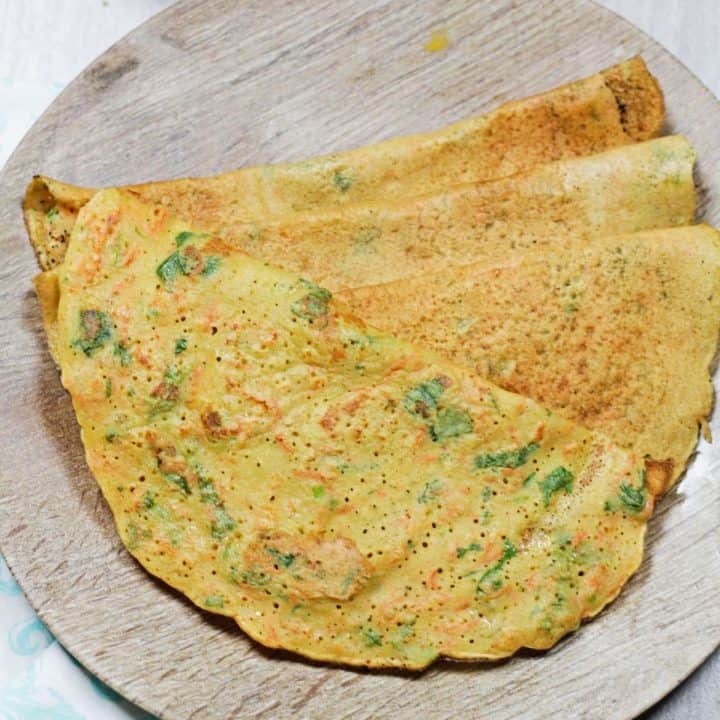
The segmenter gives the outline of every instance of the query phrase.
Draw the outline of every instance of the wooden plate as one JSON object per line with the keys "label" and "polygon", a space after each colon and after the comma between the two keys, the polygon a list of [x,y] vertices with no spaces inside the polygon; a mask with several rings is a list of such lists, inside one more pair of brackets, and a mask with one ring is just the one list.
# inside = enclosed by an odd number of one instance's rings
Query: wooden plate
{"label": "wooden plate", "polygon": [[[30,175],[41,172],[79,183],[97,185],[220,171],[240,165],[292,159],[433,128],[590,73],[641,51],[666,91],[670,130],[686,133],[699,149],[704,218],[720,222],[720,107],[708,91],[665,51],[624,21],[588,2],[424,0],[417,1],[259,0],[236,2],[190,0],[172,7],[124,39],[91,65],[44,114],[9,161],[0,180],[0,233],[3,251],[0,316],[0,465],[1,469],[0,532],[3,553],[36,610],[71,653],[122,694],[163,718],[455,718],[581,717],[608,720],[632,717],[681,682],[720,642],[720,514],[719,451],[705,444],[680,488],[662,502],[650,528],[648,558],[619,600],[597,619],[547,654],[525,654],[498,665],[438,663],[422,675],[351,671],[311,663],[254,646],[231,622],[205,615],[143,571],[119,544],[106,506],[85,465],[76,421],[45,346],[38,307],[29,282],[37,270],[21,221],[20,200]],[[451,47],[433,55],[422,49],[432,30],[447,30]]]}

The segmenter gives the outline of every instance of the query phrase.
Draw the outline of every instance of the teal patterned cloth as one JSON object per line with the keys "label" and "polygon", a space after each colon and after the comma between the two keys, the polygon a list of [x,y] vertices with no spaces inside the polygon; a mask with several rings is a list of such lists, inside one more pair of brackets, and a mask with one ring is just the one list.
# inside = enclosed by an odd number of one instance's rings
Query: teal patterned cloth
{"label": "teal patterned cloth", "polygon": [[60,646],[46,627],[35,615],[4,562],[0,556],[0,720],[153,720],[151,715],[133,706],[96,678],[91,675]]}
{"label": "teal patterned cloth", "polygon": [[[153,720],[152,716],[130,704],[79,665],[58,643],[50,632],[36,616],[11,574],[4,560],[0,555],[0,720]],[[11,152],[34,121],[70,79],[40,83],[21,82],[14,78],[0,75],[0,169],[4,164]]]}

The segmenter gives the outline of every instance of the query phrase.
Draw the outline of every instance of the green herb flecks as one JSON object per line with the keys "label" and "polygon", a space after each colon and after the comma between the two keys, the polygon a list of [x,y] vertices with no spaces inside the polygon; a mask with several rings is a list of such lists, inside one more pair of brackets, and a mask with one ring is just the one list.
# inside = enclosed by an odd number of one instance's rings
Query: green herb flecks
{"label": "green herb flecks", "polygon": [[239,573],[236,571],[231,572],[231,579],[237,583],[237,582],[255,587],[262,587],[266,585],[270,582],[270,578],[266,573],[253,570],[247,570]]}
{"label": "green herb flecks", "polygon": [[285,568],[289,568],[294,562],[297,556],[293,553],[283,553],[276,548],[266,547],[265,549],[272,557],[276,565]]}
{"label": "green herb flecks", "polygon": [[104,346],[107,341],[111,338],[111,324],[109,318],[104,312],[93,309],[80,311],[79,317],[80,337],[73,344],[78,348],[88,357],[92,356],[97,350]]}
{"label": "green herb flecks", "polygon": [[627,511],[634,514],[641,512],[645,507],[647,502],[646,473],[644,469],[640,472],[640,484],[636,487],[628,483],[621,483],[619,487],[618,497],[619,503],[615,503],[611,501],[606,501],[604,505],[605,512],[614,512],[619,509]]}
{"label": "green herb flecks", "polygon": [[449,383],[449,379],[438,377],[422,383],[408,391],[404,399],[404,407],[413,416],[424,421],[431,439],[435,442],[443,442],[448,439],[464,435],[473,431],[473,424],[472,419],[467,411],[454,405],[440,406],[440,399]]}
{"label": "green herb flecks", "polygon": [[333,295],[329,291],[310,282],[305,280],[300,280],[301,284],[310,290],[303,297],[293,302],[291,306],[291,310],[293,314],[312,323],[316,320],[327,317],[328,311],[328,304]]}
{"label": "green herb flecks", "polygon": [[[500,558],[489,568],[483,573],[477,581],[476,588],[476,594],[481,595],[491,591],[498,590],[502,585],[502,579],[499,574],[507,562],[517,554],[517,550],[510,540],[505,539],[503,552]],[[474,574],[470,572],[468,575]]]}
{"label": "green herb flecks", "polygon": [[413,620],[403,623],[398,632],[399,639],[403,641],[413,634],[416,621],[414,618]]}
{"label": "green herb flecks", "polygon": [[458,547],[456,551],[457,558],[460,559],[464,558],[467,553],[474,552],[480,552],[483,550],[483,546],[475,542],[471,542],[467,547]]}
{"label": "green herb flecks", "polygon": [[204,262],[204,266],[201,272],[201,276],[206,277],[214,274],[219,268],[221,263],[221,259],[217,256],[206,256]]}
{"label": "green herb flecks", "polygon": [[404,623],[400,626],[391,643],[392,646],[397,650],[404,653],[406,649],[404,645],[409,637],[414,633],[414,627],[417,619],[413,619]]}
{"label": "green herb flecks", "polygon": [[117,438],[118,434],[115,430],[108,430],[105,434],[105,440],[110,443],[113,443],[116,438]]}
{"label": "green herb flecks", "polygon": [[646,503],[646,492],[643,486],[637,488],[625,483],[621,483],[618,496],[623,506],[631,512],[636,513],[642,511]]}
{"label": "green herb flecks", "polygon": [[573,491],[573,474],[563,466],[559,466],[554,469],[539,483],[544,505],[547,507],[553,494],[563,489],[567,495]]}
{"label": "green herb flecks", "polygon": [[167,287],[171,285],[178,275],[182,274],[182,270],[180,262],[180,256],[178,252],[174,252],[158,266],[156,272],[165,285]]}
{"label": "green herb flecks", "polygon": [[196,236],[194,232],[188,231],[182,231],[176,235],[175,240],[177,248],[180,248],[191,239]]}
{"label": "green herb flecks", "polygon": [[437,409],[439,399],[444,392],[445,388],[445,381],[440,378],[436,378],[420,384],[407,393],[404,400],[404,405],[407,411],[414,415],[425,419],[429,417],[433,411]]}
{"label": "green herb flecks", "polygon": [[200,492],[200,498],[202,502],[214,505],[220,505],[221,503],[220,499],[211,480],[206,477],[196,470],[198,473],[198,484]]}
{"label": "green herb flecks", "polygon": [[525,478],[522,483],[522,487],[527,487],[535,478],[537,475],[537,471],[533,471],[527,476]]}
{"label": "green herb flecks", "polygon": [[565,576],[571,578],[575,576],[576,566],[585,567],[595,563],[598,559],[597,553],[594,548],[590,540],[584,539],[575,545],[573,542],[573,536],[569,533],[560,531],[556,538],[556,549],[553,553],[553,561],[560,575],[565,574]]}
{"label": "green herb flecks", "polygon": [[222,609],[224,606],[224,600],[222,596],[217,595],[213,595],[207,597],[204,602],[204,605],[209,608],[215,608]]}
{"label": "green herb flecks", "polygon": [[362,635],[364,642],[367,647],[380,646],[382,645],[382,636],[376,631],[372,629],[368,628],[362,630]]}
{"label": "green herb flecks", "polygon": [[182,337],[177,339],[175,343],[174,350],[175,355],[179,355],[187,349],[188,343],[186,338]]}
{"label": "green herb flecks", "polygon": [[525,464],[533,453],[540,447],[538,443],[533,442],[515,450],[507,450],[488,453],[476,456],[474,460],[475,467],[479,469],[500,468],[508,468],[515,469]]}
{"label": "green herb flecks", "polygon": [[106,399],[110,398],[112,394],[112,382],[111,378],[106,378],[104,383],[105,395]]}
{"label": "green herb flecks", "polygon": [[151,396],[156,400],[150,411],[150,417],[170,410],[175,406],[180,395],[180,385],[183,377],[180,368],[174,364],[170,364],[166,370],[160,383],[151,391]]}
{"label": "green herb flecks", "polygon": [[171,288],[174,281],[180,276],[210,275],[218,269],[220,260],[215,256],[203,257],[195,245],[185,244],[193,237],[204,237],[186,232],[181,232],[176,237],[176,245],[178,249],[161,262],[155,271],[167,289]]}
{"label": "green herb flecks", "polygon": [[443,486],[442,482],[436,478],[424,484],[423,490],[416,500],[421,504],[426,504],[437,499]]}
{"label": "green herb flecks", "polygon": [[352,187],[353,183],[353,179],[347,172],[343,171],[337,171],[333,176],[333,184],[340,192],[345,193]]}
{"label": "green herb flecks", "polygon": [[325,489],[323,485],[316,485],[311,488],[311,490],[314,498],[318,499],[323,497],[325,493]]}
{"label": "green herb flecks", "polygon": [[133,551],[140,545],[141,541],[151,539],[153,534],[147,529],[141,529],[136,523],[131,521],[126,525],[126,532],[125,543],[128,550]]}
{"label": "green herb flecks", "polygon": [[211,534],[215,539],[222,540],[225,536],[236,528],[236,523],[223,506],[221,505],[216,508],[215,513],[215,518],[211,526]]}
{"label": "green herb flecks", "polygon": [[121,342],[117,342],[114,344],[113,355],[119,358],[120,363],[122,367],[127,367],[131,364],[132,360],[132,355],[129,349]]}
{"label": "green herb flecks", "polygon": [[59,211],[57,207],[54,207],[47,211],[46,216],[47,219],[52,222],[59,214]]}
{"label": "green herb flecks", "polygon": [[432,440],[441,442],[447,439],[460,436],[472,432],[473,428],[473,422],[468,412],[453,405],[438,410],[436,422],[430,427],[430,433]]}
{"label": "green herb flecks", "polygon": [[211,533],[214,538],[221,541],[225,536],[236,528],[237,524],[225,508],[221,499],[211,479],[206,476],[201,466],[195,464],[194,468],[198,481],[198,485],[201,502],[215,506],[214,518],[211,524]]}
{"label": "green herb flecks", "polygon": [[161,473],[164,478],[169,482],[173,484],[179,488],[186,496],[191,494],[191,490],[188,483],[187,479],[183,476],[178,473]]}
{"label": "green herb flecks", "polygon": [[149,490],[144,494],[142,502],[145,509],[152,509],[155,505],[155,493],[151,490]]}

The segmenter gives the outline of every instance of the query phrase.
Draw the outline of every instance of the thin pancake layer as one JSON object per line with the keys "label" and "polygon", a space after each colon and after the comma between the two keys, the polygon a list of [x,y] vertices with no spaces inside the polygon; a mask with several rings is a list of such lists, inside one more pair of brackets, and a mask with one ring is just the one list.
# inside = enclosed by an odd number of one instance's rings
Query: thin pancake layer
{"label": "thin pancake layer", "polygon": [[528,253],[514,255],[502,263],[451,268],[440,274],[342,292],[339,297],[366,321],[464,364],[507,390],[528,395],[585,426],[600,431],[619,444],[633,449],[637,455],[667,462],[670,481],[678,479],[697,443],[698,426],[704,423],[712,405],[711,363],[716,351],[720,319],[720,244],[717,231],[708,226],[693,226],[598,239],[573,249],[572,253]]}
{"label": "thin pancake layer", "polygon": [[[593,153],[658,135],[664,118],[664,103],[658,84],[639,56],[597,74],[534,97],[508,103],[490,114],[469,119],[433,132],[390,140],[354,150],[289,164],[246,168],[214,177],[184,179],[131,186],[145,200],[164,204],[196,227],[224,234],[223,230],[234,225],[298,211],[317,210],[351,203],[435,193],[459,183],[483,181],[518,173],[541,163]],[[24,209],[27,228],[43,271],[60,263],[79,208],[96,192],[39,176],[31,182],[26,193]]]}
{"label": "thin pancake layer", "polygon": [[113,511],[122,540],[142,565],[205,608],[232,616],[258,641],[324,660],[375,666],[424,667],[440,654],[467,659],[504,657],[521,647],[547,648],[614,598],[640,562],[646,523],[657,488],[657,476],[632,454],[523,397],[507,393],[437,355],[367,327],[332,300],[329,291],[238,252],[216,238],[195,233],[160,208],[143,205],[120,191],[103,191],[82,210],[61,274],[58,348],[64,383],[73,397],[89,464]]}
{"label": "thin pancake layer", "polygon": [[[696,153],[682,136],[671,136],[584,158],[543,165],[528,173],[489,183],[458,186],[452,192],[400,201],[351,205],[343,210],[296,214],[261,224],[223,226],[223,238],[237,248],[322,283],[333,291],[383,282],[422,273],[445,272],[449,266],[502,259],[515,249],[561,248],[578,239],[691,223],[695,213],[695,191],[692,173]],[[56,275],[48,270],[36,283],[52,343]]]}
{"label": "thin pancake layer", "polygon": [[[356,204],[339,211],[300,213],[260,224],[223,226],[223,238],[239,249],[317,281],[335,291],[431,272],[445,272],[448,267],[482,261],[497,261],[517,250],[565,248],[575,240],[689,223],[695,215],[695,190],[693,178],[695,151],[683,136],[670,136],[584,158],[545,165],[523,175],[489,183],[460,186],[447,193],[395,202]],[[43,311],[51,352],[54,346],[55,320],[58,295],[56,270],[49,270],[34,280]]]}

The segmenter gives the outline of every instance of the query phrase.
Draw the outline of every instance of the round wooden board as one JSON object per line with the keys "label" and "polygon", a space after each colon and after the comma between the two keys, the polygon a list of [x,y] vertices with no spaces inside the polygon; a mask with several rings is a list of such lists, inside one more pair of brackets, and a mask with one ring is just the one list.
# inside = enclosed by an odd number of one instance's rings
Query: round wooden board
{"label": "round wooden board", "polygon": [[[110,513],[87,469],[71,405],[48,353],[30,280],[37,270],[21,221],[20,199],[31,174],[40,172],[82,184],[99,185],[222,171],[240,165],[293,159],[437,127],[594,71],[641,52],[666,91],[670,131],[686,132],[698,149],[703,217],[720,222],[720,107],[708,91],[665,51],[627,23],[589,2],[499,0],[472,4],[462,0],[381,1],[255,0],[241,3],[195,0],[179,3],[129,35],[89,67],[44,114],[9,161],[0,180],[0,234],[3,250],[0,325],[0,469],[0,541],[8,562],[36,610],[70,652],[120,693],[163,718],[389,718],[524,717],[631,718],[661,697],[693,670],[720,643],[720,452],[705,444],[680,488],[662,502],[649,530],[647,560],[617,601],[597,619],[547,654],[524,654],[497,665],[439,663],[421,675],[355,671],[315,664],[255,646],[231,622],[204,614],[144,572],[125,551],[113,529]],[[431,54],[422,49],[432,30],[446,29],[452,45],[444,52]],[[713,424],[720,435],[718,412]]]}

